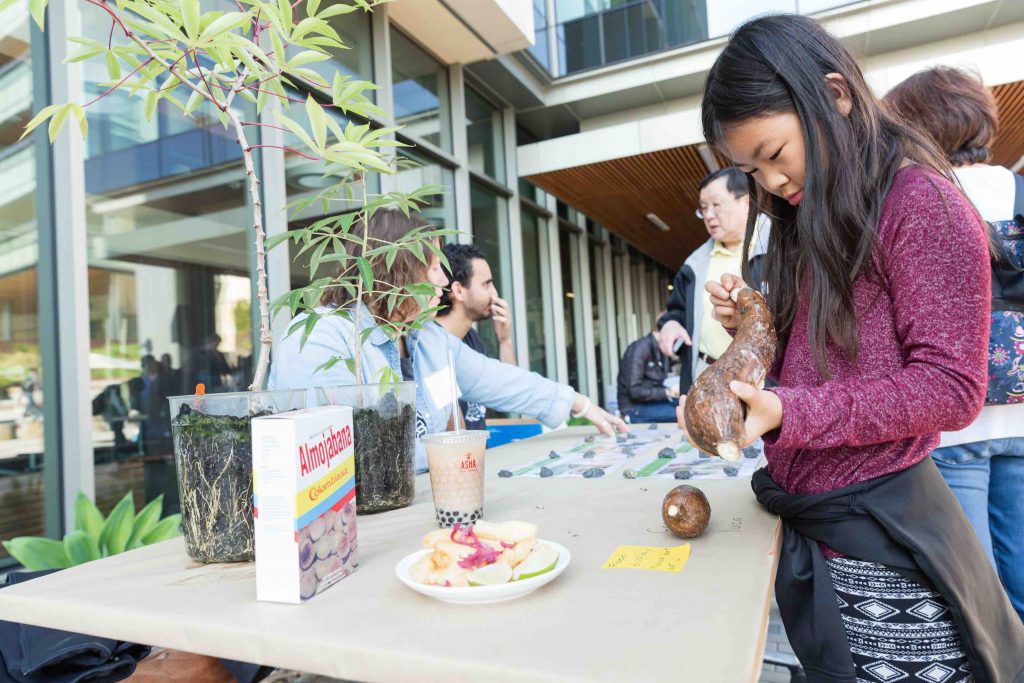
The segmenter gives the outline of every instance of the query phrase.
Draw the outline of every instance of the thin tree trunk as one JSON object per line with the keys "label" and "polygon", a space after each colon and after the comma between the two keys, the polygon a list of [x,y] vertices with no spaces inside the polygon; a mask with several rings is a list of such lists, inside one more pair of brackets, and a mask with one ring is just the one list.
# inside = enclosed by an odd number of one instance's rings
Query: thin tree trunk
{"label": "thin tree trunk", "polygon": [[255,170],[251,153],[240,117],[229,107],[238,86],[244,79],[244,72],[240,76],[226,102],[222,103],[209,93],[185,78],[156,54],[150,46],[131,31],[126,31],[129,38],[144,49],[149,56],[159,63],[169,72],[177,77],[179,81],[212,102],[228,116],[236,131],[236,139],[241,148],[250,194],[253,204],[253,228],[255,235],[257,270],[257,295],[260,317],[260,341],[256,368],[250,390],[261,390],[265,383],[269,364],[272,341],[266,271],[265,233],[263,228],[262,203],[259,190],[260,182]]}

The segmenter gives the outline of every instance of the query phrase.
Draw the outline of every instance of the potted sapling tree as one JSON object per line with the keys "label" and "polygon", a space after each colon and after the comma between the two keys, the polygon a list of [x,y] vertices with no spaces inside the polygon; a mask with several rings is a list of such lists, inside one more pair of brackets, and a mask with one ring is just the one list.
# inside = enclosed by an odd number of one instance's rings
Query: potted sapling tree
{"label": "potted sapling tree", "polygon": [[[382,329],[391,339],[418,329],[435,315],[439,308],[429,303],[436,290],[429,282],[416,282],[400,287],[373,277],[382,264],[388,270],[401,252],[409,252],[425,265],[430,253],[446,264],[440,241],[458,231],[427,226],[415,228],[393,243],[375,241],[365,229],[374,213],[387,207],[408,214],[426,205],[428,196],[441,190],[435,186],[424,186],[411,193],[368,194],[357,173],[350,180],[363,191],[358,211],[326,218],[280,237],[301,244],[298,254],[309,252],[310,283],[287,294],[274,305],[288,308],[293,317],[300,314],[288,333],[302,335],[303,342],[321,319],[338,315],[351,322],[354,330],[361,331],[351,356],[334,356],[317,369],[327,369],[337,363],[345,363],[355,380],[354,385],[318,387],[318,399],[321,404],[350,406],[353,410],[357,504],[359,514],[375,513],[410,506],[415,495],[416,412],[416,383],[402,380],[390,367],[383,367],[373,383],[363,383],[363,348],[374,329]],[[318,305],[328,288],[342,288],[353,305],[323,309]],[[396,321],[390,315],[409,298],[416,302],[418,311],[412,320]],[[372,297],[386,302],[385,315],[376,315],[360,303]],[[315,278],[321,266],[329,264],[333,274]]]}
{"label": "potted sapling tree", "polygon": [[[343,131],[325,107],[369,120],[384,115],[366,96],[375,85],[335,73],[330,82],[309,66],[330,59],[329,49],[345,48],[330,19],[355,11],[370,11],[377,0],[327,4],[318,0],[266,2],[259,0],[237,0],[234,11],[203,11],[198,0],[172,0],[156,3],[146,0],[85,0],[86,9],[103,13],[110,21],[109,39],[69,38],[78,46],[68,61],[105,60],[110,78],[105,91],[91,102],[54,104],[44,108],[26,125],[26,134],[47,121],[51,142],[69,119],[77,121],[85,137],[88,107],[118,89],[143,98],[146,117],[151,118],[159,106],[177,108],[183,117],[192,117],[201,107],[229,130],[240,150],[252,212],[252,236],[256,259],[256,287],[259,312],[259,344],[253,379],[248,392],[205,395],[200,386],[194,396],[172,398],[172,430],[186,549],[192,558],[204,562],[251,561],[254,551],[250,421],[254,416],[302,407],[304,392],[265,392],[272,340],[266,269],[267,244],[256,152],[272,145],[260,143],[260,129],[275,128],[291,133],[308,144],[308,151],[280,147],[322,164],[325,176],[337,176],[344,187],[354,173],[392,170],[384,149],[395,146],[392,127],[350,126]],[[32,18],[43,28],[47,0],[31,0]],[[302,125],[284,113],[294,104],[302,105],[306,120]],[[302,88],[312,94],[295,96]]]}

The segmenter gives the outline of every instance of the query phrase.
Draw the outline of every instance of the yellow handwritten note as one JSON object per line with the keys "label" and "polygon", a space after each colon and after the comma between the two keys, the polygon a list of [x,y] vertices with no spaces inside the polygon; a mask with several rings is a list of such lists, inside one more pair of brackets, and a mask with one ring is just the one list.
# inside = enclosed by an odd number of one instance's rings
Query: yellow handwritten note
{"label": "yellow handwritten note", "polygon": [[624,545],[617,548],[603,566],[604,569],[617,569],[621,568],[640,569],[668,572],[678,572],[682,570],[690,556],[691,547],[688,543],[683,545],[674,547],[656,547]]}

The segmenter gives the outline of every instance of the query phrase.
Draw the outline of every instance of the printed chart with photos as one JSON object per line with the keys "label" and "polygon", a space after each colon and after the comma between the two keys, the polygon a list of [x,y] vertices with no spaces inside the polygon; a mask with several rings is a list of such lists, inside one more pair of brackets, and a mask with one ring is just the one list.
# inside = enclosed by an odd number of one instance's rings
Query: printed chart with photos
{"label": "printed chart with photos", "polygon": [[678,428],[670,428],[653,425],[633,425],[633,431],[616,437],[589,435],[570,448],[551,451],[548,455],[515,470],[499,470],[499,477],[571,477],[598,478],[612,474],[630,479],[655,477],[681,479],[722,479],[734,477],[750,477],[763,463],[763,444],[759,439],[755,444],[744,449],[742,459],[732,463],[702,452],[689,443]]}

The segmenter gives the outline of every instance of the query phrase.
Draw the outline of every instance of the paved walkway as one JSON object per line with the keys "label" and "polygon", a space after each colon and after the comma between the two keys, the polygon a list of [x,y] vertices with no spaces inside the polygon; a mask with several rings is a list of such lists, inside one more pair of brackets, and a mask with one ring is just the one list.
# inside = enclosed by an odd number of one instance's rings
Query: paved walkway
{"label": "paved walkway", "polygon": [[[786,636],[784,627],[781,620],[777,605],[773,602],[770,618],[766,648],[766,653],[775,651],[793,654],[793,651]],[[787,683],[791,680],[789,671],[785,668],[766,664],[763,669],[758,683]]]}

